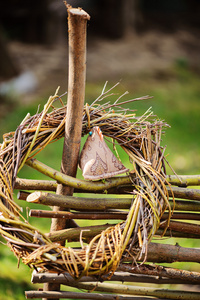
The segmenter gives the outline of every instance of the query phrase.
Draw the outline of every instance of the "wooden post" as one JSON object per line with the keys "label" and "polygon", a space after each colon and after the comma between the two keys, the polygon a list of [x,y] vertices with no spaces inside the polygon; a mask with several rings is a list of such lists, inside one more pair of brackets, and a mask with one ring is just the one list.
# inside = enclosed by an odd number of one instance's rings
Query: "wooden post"
{"label": "wooden post", "polygon": [[[68,85],[68,95],[66,119],[65,128],[65,132],[61,170],[63,173],[71,176],[76,177],[82,130],[82,121],[85,93],[86,67],[86,29],[87,21],[91,18],[85,11],[79,8],[77,9],[67,5],[68,15],[69,52],[69,62]],[[59,230],[73,226],[71,220],[61,219],[52,219],[51,231]],[[73,195],[73,188],[59,184],[57,188],[57,194],[66,195]],[[60,284],[44,284],[44,290],[56,291],[60,290]],[[54,211],[63,211],[63,207],[54,207]]]}
{"label": "wooden post", "polygon": [[[68,21],[69,43],[69,62],[68,85],[68,93],[67,110],[65,128],[65,134],[61,169],[62,173],[75,177],[76,177],[81,138],[82,128],[82,121],[85,93],[86,64],[86,26],[89,15],[81,9],[74,9],[68,6]],[[73,195],[73,188],[60,184],[57,186],[57,193],[64,195]],[[57,220],[52,221],[52,225],[51,230],[59,230],[67,227],[65,220]],[[61,210],[57,206],[54,210]]]}

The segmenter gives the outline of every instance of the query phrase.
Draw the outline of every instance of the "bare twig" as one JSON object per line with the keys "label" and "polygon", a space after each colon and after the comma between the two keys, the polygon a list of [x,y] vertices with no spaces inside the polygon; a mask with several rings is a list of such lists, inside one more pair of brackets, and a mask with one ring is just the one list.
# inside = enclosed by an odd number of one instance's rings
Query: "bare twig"
{"label": "bare twig", "polygon": [[190,282],[196,282],[200,283],[200,273],[198,272],[194,272],[183,270],[165,267],[161,266],[141,264],[135,267],[130,266],[132,265],[125,264],[121,264],[118,268],[119,271],[127,272],[137,274],[151,275],[155,276],[164,277],[182,280]]}
{"label": "bare twig", "polygon": [[[102,294],[100,293],[83,293],[77,292],[59,291],[26,291],[25,294],[27,299],[29,299],[45,297],[48,299],[53,299],[57,298],[66,299],[87,299],[98,300],[102,300]],[[141,297],[122,296],[118,295],[108,294],[104,294],[103,297],[104,299],[109,300],[117,300],[115,299],[122,300],[141,300]],[[144,297],[143,300],[149,300],[149,296],[148,298]]]}
{"label": "bare twig", "polygon": [[[107,281],[108,280],[121,282],[123,283],[127,282],[134,283],[132,282],[142,283],[163,284],[183,284],[183,281],[180,279],[172,279],[164,277],[152,276],[153,275],[136,274],[125,272],[116,271],[114,274],[110,279],[110,275],[104,276],[100,279],[103,281]],[[32,276],[31,282],[34,283],[54,282],[59,283],[64,285],[68,285],[69,281],[74,282],[74,278],[73,278],[67,273],[62,274],[52,273],[36,273],[34,270]],[[98,281],[96,277],[88,276],[84,276],[78,280],[81,282],[94,282]],[[191,282],[190,280],[190,284],[194,285],[198,285],[200,283],[196,282]]]}
{"label": "bare twig", "polygon": [[93,191],[106,190],[110,188],[114,187],[118,185],[123,185],[131,182],[128,176],[121,177],[117,177],[107,180],[104,182],[100,181],[96,182],[90,182],[90,184],[88,184],[88,182],[84,180],[80,180],[64,174],[60,172],[55,170],[48,166],[42,163],[35,159],[31,159],[26,162],[27,166],[28,165],[40,172],[48,176],[53,179],[54,179],[63,184],[71,187],[89,191]]}
{"label": "bare twig", "polygon": [[195,292],[178,290],[168,290],[152,288],[149,287],[149,288],[126,285],[108,283],[104,283],[98,282],[97,283],[89,282],[81,283],[83,282],[74,282],[74,284],[71,283],[68,285],[73,286],[81,289],[90,290],[101,291],[107,293],[112,292],[110,293],[122,294],[147,296],[160,298],[165,299],[172,299],[193,300],[199,300],[200,294],[199,292]]}
{"label": "bare twig", "polygon": [[[52,206],[54,202],[55,205],[82,211],[100,211],[108,209],[129,209],[132,202],[132,198],[124,197],[125,198],[118,197],[120,198],[97,198],[91,197],[89,198],[81,197],[81,202],[79,197],[56,195],[51,193],[41,192],[35,192],[28,195],[27,200],[29,202]],[[180,211],[200,211],[200,203],[196,201],[184,200],[176,200],[175,206],[175,210]],[[173,207],[173,201],[170,201],[171,206]],[[94,205],[95,202],[95,207]]]}
{"label": "bare twig", "polygon": [[[62,211],[56,212],[44,210],[37,210],[31,209],[29,215],[30,217],[49,218],[56,218],[77,219],[98,220],[114,219],[117,220],[126,220],[128,212],[129,211],[113,211],[99,212],[101,211],[93,212],[70,212]],[[170,220],[174,219],[179,220],[196,220],[200,221],[200,214],[198,213],[189,213],[181,212],[183,213],[178,212],[174,212]],[[168,213],[164,213],[161,219],[162,220],[166,220],[168,217]],[[26,200],[27,194],[23,195],[22,193],[21,198],[25,198],[22,200]]]}
{"label": "bare twig", "polygon": [[70,241],[78,241],[80,240],[80,236],[82,233],[82,237],[83,241],[85,238],[86,240],[90,239],[99,234],[104,230],[113,225],[111,224],[107,224],[103,225],[91,226],[81,227],[71,228],[60,230],[59,230],[46,234],[46,238],[47,237],[53,242],[57,242],[69,240]]}
{"label": "bare twig", "polygon": [[[15,187],[15,189],[35,190],[39,190],[56,191],[57,184],[56,181],[44,180],[35,180],[20,178],[16,178]],[[167,174],[166,179],[171,185],[176,185],[181,187],[191,186],[195,186],[200,185],[200,175],[178,175],[180,179],[177,179],[177,176],[173,175],[168,175]],[[182,189],[183,192],[186,189]],[[114,189],[113,192],[114,194]]]}
{"label": "bare twig", "polygon": [[173,175],[168,175],[168,182],[173,185],[176,185],[182,187],[192,186],[196,186],[200,185],[200,175],[177,175],[179,176]]}

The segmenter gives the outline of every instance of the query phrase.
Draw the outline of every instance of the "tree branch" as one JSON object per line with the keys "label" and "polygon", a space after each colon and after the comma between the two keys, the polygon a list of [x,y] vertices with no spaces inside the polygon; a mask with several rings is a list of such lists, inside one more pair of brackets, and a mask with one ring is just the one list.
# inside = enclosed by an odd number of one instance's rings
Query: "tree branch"
{"label": "tree branch", "polygon": [[[92,198],[66,196],[43,192],[36,192],[29,194],[26,199],[28,202],[35,203],[52,206],[54,205],[73,209],[83,211],[100,211],[108,209],[128,209],[130,208],[133,197],[127,198],[126,197],[122,198]],[[175,211],[200,211],[200,203],[196,201],[184,200],[176,200],[175,205]],[[173,208],[173,201],[170,200],[170,204]],[[95,202],[95,207],[94,205]]]}
{"label": "tree branch", "polygon": [[160,266],[142,264],[135,267],[133,267],[130,265],[123,263],[119,265],[118,270],[123,272],[127,272],[136,274],[140,274],[156,276],[182,280],[188,282],[196,282],[200,283],[200,273],[183,270],[182,270],[171,268]]}
{"label": "tree branch", "polygon": [[[126,211],[117,211],[119,210],[113,211],[114,210],[110,211],[103,212],[99,211],[95,212],[71,212],[61,211],[57,212],[45,210],[37,210],[31,209],[29,215],[30,217],[47,218],[57,218],[76,219],[97,220],[105,220],[109,219],[120,220],[126,220],[128,212]],[[172,216],[171,217],[171,221],[172,219],[185,220],[200,220],[200,214],[196,213],[186,213],[174,212]],[[168,213],[164,213],[160,220],[164,220],[168,219]]]}
{"label": "tree branch", "polygon": [[[102,281],[106,281],[108,280],[122,282],[122,283],[129,282],[147,283],[158,284],[183,284],[183,281],[179,279],[173,279],[155,276],[149,275],[132,274],[127,272],[124,272],[117,271],[110,278],[110,274],[101,278]],[[36,273],[34,270],[33,272],[31,281],[33,284],[38,283],[43,283],[47,282],[51,283],[53,282],[65,285],[68,285],[69,281],[73,282],[75,279],[71,277],[68,273],[59,274],[55,273]],[[88,276],[84,276],[79,279],[80,282],[94,282],[98,281],[96,277]],[[196,282],[190,282],[190,284],[194,285],[198,285],[200,283]]]}
{"label": "tree branch", "polygon": [[27,161],[26,160],[26,164],[31,167],[38,171],[63,184],[71,187],[87,191],[92,191],[94,192],[99,191],[106,190],[110,188],[115,187],[119,185],[124,185],[130,183],[130,179],[126,176],[122,177],[117,177],[110,179],[105,180],[105,182],[101,181],[95,182],[91,182],[91,180],[89,185],[87,181],[78,179],[64,174],[42,163],[35,159],[31,159]]}
{"label": "tree branch", "polygon": [[108,292],[119,294],[137,295],[153,297],[168,299],[172,299],[193,300],[199,300],[200,296],[200,292],[196,292],[177,290],[168,290],[153,288],[148,287],[148,288],[128,285],[114,284],[113,283],[89,282],[81,283],[83,282],[74,282],[74,284],[69,283],[69,287],[70,286],[76,287],[80,289],[90,290],[101,291],[105,293],[110,293]]}
{"label": "tree branch", "polygon": [[[25,294],[27,299],[40,298],[45,297],[48,299],[60,298],[63,299],[87,299],[100,300],[104,299],[109,300],[141,300],[141,299],[141,297],[122,296],[118,295],[110,294],[104,294],[104,296],[100,293],[86,293],[62,291],[26,291]],[[148,298],[144,297],[146,298],[142,298],[144,300],[149,300],[149,296]]]}

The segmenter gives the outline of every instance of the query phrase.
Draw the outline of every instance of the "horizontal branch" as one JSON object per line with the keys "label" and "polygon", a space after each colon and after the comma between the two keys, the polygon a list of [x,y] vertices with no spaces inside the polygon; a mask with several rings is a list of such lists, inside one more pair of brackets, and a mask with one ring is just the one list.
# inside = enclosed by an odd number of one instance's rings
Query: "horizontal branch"
{"label": "horizontal branch", "polygon": [[[186,212],[190,211],[199,212],[200,210],[200,202],[196,201],[186,200],[175,200],[175,210],[178,211],[188,211]],[[170,202],[172,208],[172,202]]]}
{"label": "horizontal branch", "polygon": [[[91,198],[67,196],[57,195],[52,193],[40,192],[35,192],[28,195],[26,201],[33,203],[37,203],[50,206],[59,206],[72,209],[83,211],[100,211],[108,209],[129,209],[131,205],[132,201],[132,197],[128,198]],[[184,200],[176,200],[175,205],[175,210],[182,211],[200,211],[200,202],[196,201]],[[170,201],[172,207],[174,202]]]}
{"label": "horizontal branch", "polygon": [[[167,186],[168,193],[169,191],[169,196],[172,196],[172,194],[171,190],[173,191],[173,194],[175,198],[185,199],[196,200],[200,200],[200,190],[198,189],[179,188],[175,187],[171,187],[171,189],[168,187]],[[133,188],[130,184],[129,186],[120,186],[110,189],[106,190],[106,194],[120,194],[120,195],[124,194],[126,195],[132,192]],[[18,199],[25,200],[27,200],[26,199],[30,193],[28,192],[23,191],[19,191],[18,194]],[[83,191],[75,189],[75,193],[89,193],[92,191],[87,191],[83,190]],[[96,191],[100,194],[104,193],[104,191]],[[37,192],[39,190],[38,188]]]}
{"label": "horizontal branch", "polygon": [[[130,176],[118,177],[108,179],[110,180],[105,180],[105,182],[99,181],[95,182],[93,181],[88,184],[88,181],[82,180],[65,175],[63,173],[59,172],[44,164],[35,159],[31,159],[26,162],[27,166],[28,165],[51,178],[56,180],[60,183],[70,186],[74,188],[87,191],[91,191],[95,192],[103,190],[107,190],[113,188],[117,186],[123,185],[132,184]],[[186,194],[189,199],[197,195],[197,198],[199,201],[200,197],[200,192],[199,194],[197,189],[195,194],[195,192],[191,190]],[[181,193],[181,197],[183,197],[183,191],[179,190],[179,193]],[[169,191],[171,194],[170,190]]]}
{"label": "horizontal branch", "polygon": [[[56,291],[25,291],[25,295],[27,299],[39,298],[52,299],[87,299],[100,300],[104,299],[109,300],[141,300],[141,299],[141,297],[122,296],[113,294],[90,293],[86,292],[87,293],[79,292],[57,291]],[[148,298],[144,297],[146,298],[142,298],[144,300],[149,300],[149,296]]]}
{"label": "horizontal branch", "polygon": [[[182,238],[189,239],[187,238],[194,239],[199,239],[200,237],[199,235],[191,234],[188,236],[188,233],[176,231],[169,229],[168,228],[164,235],[164,237],[170,237],[178,238]],[[163,235],[164,229],[160,228],[157,229],[159,230],[157,230],[155,235],[161,237],[163,237]]]}
{"label": "horizontal branch", "polygon": [[56,181],[48,180],[38,180],[28,179],[20,178],[16,178],[15,184],[14,188],[20,190],[39,190],[52,191],[56,191],[57,187],[57,183]]}
{"label": "horizontal branch", "polygon": [[78,212],[60,211],[56,212],[52,211],[40,210],[30,210],[29,215],[30,217],[49,218],[57,218],[74,219],[78,219],[97,220],[105,220],[109,219],[110,220],[125,220],[127,217],[128,212],[124,211],[118,212],[111,211],[113,212]]}
{"label": "horizontal branch", "polygon": [[[39,203],[48,205],[52,206],[54,205],[72,209],[81,210],[86,210],[87,212],[91,210],[100,211],[108,209],[112,209],[116,208],[118,209],[129,208],[132,200],[127,198],[118,198],[120,199],[112,198],[81,198],[69,196],[65,196],[41,192],[36,192],[31,194],[27,198],[27,202]],[[200,235],[200,227],[199,225],[181,222],[171,221],[169,225],[169,229],[175,231],[181,232],[185,234]],[[192,201],[176,201],[175,209],[181,210],[181,206],[185,205],[184,209],[188,211],[188,203],[190,207],[194,212],[196,205],[200,206],[198,202],[194,203],[194,207]],[[63,230],[58,236],[58,232],[54,233],[56,235],[56,239],[67,239],[66,235],[64,234],[65,230]],[[159,227],[163,229],[166,227],[163,221]],[[69,238],[68,231],[66,231],[68,238]]]}
{"label": "horizontal branch", "polygon": [[[151,243],[148,246],[147,262],[165,263],[182,262],[195,262],[200,263],[200,249],[182,247],[178,245],[174,245],[155,243]],[[141,260],[142,261],[143,257]]]}
{"label": "horizontal branch", "polygon": [[[173,214],[170,219],[183,220],[199,220],[200,222],[200,215],[197,211],[197,213],[187,212],[175,212],[177,211],[173,212]],[[161,220],[169,219],[168,218],[168,213],[164,213],[162,217],[161,216]]]}
{"label": "horizontal branch", "polygon": [[[175,221],[170,221],[168,229],[181,232],[183,232],[187,234],[191,234],[200,235],[200,225],[183,222]],[[166,226],[165,222],[163,222],[160,224],[160,228],[164,229]]]}
{"label": "horizontal branch", "polygon": [[26,201],[27,197],[32,193],[24,191],[19,191],[17,194],[17,198],[18,200],[22,200]]}
{"label": "horizontal branch", "polygon": [[71,241],[79,241],[80,239],[80,234],[82,234],[82,238],[83,240],[88,239],[90,239],[99,234],[104,230],[108,229],[107,228],[117,224],[105,224],[103,225],[91,226],[81,227],[71,228],[60,230],[55,231],[51,231],[51,232],[46,234],[46,238],[47,237],[53,242],[58,242],[66,240]]}
{"label": "horizontal branch", "polygon": [[[161,278],[157,276],[145,275],[135,274],[131,274],[127,272],[115,272],[110,279],[110,274],[101,278],[101,281],[106,281],[108,280],[122,282],[122,283],[127,282],[147,283],[156,284],[183,284],[183,280],[166,278]],[[33,271],[31,282],[35,284],[36,283],[57,283],[62,284],[67,286],[70,281],[72,282],[77,279],[72,278],[68,273],[61,274],[53,273],[37,273]],[[88,276],[84,276],[79,279],[80,282],[96,282],[98,278],[94,277]],[[193,282],[190,284],[200,284],[197,282]]]}
{"label": "horizontal branch", "polygon": [[[57,186],[57,182],[56,181],[46,180],[35,180],[29,179],[17,178],[15,184],[15,189],[30,190],[39,190],[52,191],[56,191]],[[178,175],[178,177],[174,175],[167,175],[166,178],[168,182],[172,185],[174,185],[182,187],[192,186],[196,186],[200,185],[200,175]]]}
{"label": "horizontal branch", "polygon": [[42,192],[34,192],[27,197],[27,202],[35,203],[39,203],[44,205],[53,206],[59,206],[64,208],[68,208],[78,210],[84,210],[101,211],[103,210],[116,208],[120,209],[125,208],[129,209],[131,204],[132,198],[91,198],[68,196],[54,194]]}
{"label": "horizontal branch", "polygon": [[200,284],[200,273],[198,272],[192,272],[190,271],[177,269],[166,267],[155,265],[140,264],[140,265],[133,267],[132,265],[121,263],[118,268],[119,271],[132,273],[135,274],[139,274],[155,276],[163,277],[167,278],[176,279],[182,280],[188,282],[195,282]]}
{"label": "horizontal branch", "polygon": [[172,185],[174,185],[182,187],[192,186],[196,186],[200,185],[200,175],[177,175],[179,176],[173,175],[168,175],[167,177],[167,181]]}
{"label": "horizontal branch", "polygon": [[[175,198],[189,199],[194,200],[200,200],[200,189],[193,189],[178,187],[171,187],[172,190]],[[167,187],[169,194],[169,196],[173,196],[172,195],[171,191],[169,187]]]}
{"label": "horizontal branch", "polygon": [[172,299],[193,300],[199,300],[200,296],[199,292],[186,291],[178,290],[167,290],[147,287],[140,287],[128,285],[116,284],[111,283],[91,282],[84,282],[86,283],[78,282],[74,282],[74,284],[69,283],[69,286],[72,286],[80,289],[91,290],[99,291],[107,293],[125,294],[132,295],[136,295],[154,297],[168,299]]}
{"label": "horizontal branch", "polygon": [[[16,189],[35,190],[55,191],[56,189],[57,184],[53,181],[43,180],[44,181],[34,180],[19,179],[18,177],[15,187]],[[172,197],[172,191],[175,198],[185,199],[196,200],[200,200],[200,190],[198,189],[192,189],[176,187],[171,187],[170,189],[167,185],[167,189],[170,197],[171,195]],[[75,188],[75,193],[84,193],[93,192],[104,193],[106,189],[106,194],[126,194],[132,192],[133,188],[132,184],[130,181],[128,185],[120,185],[105,189],[105,185],[103,190],[98,190],[100,189],[94,190],[83,190]],[[129,179],[128,177],[121,177],[122,179],[126,178],[126,180],[130,180]],[[88,181],[84,181],[84,182],[88,185]],[[111,179],[108,180],[112,180],[115,179],[115,178]],[[26,191],[27,195],[28,197],[28,193]],[[25,194],[22,195],[25,197]],[[114,184],[114,182],[111,183]],[[27,185],[26,183],[27,180]],[[22,193],[24,192],[19,192]]]}
{"label": "horizontal branch", "polygon": [[[31,217],[46,218],[56,218],[77,219],[98,220],[108,220],[106,219],[112,220],[110,219],[117,220],[126,220],[128,213],[128,211],[112,211],[100,212],[102,211],[94,212],[79,212],[59,211],[57,212],[45,210],[37,210],[31,209],[29,213],[30,218]],[[171,221],[172,219],[185,220],[199,220],[200,222],[200,214],[198,213],[189,213],[181,212],[183,213],[178,212],[174,212],[172,216],[171,217]],[[162,217],[161,216],[161,220],[164,220],[168,219],[168,213],[164,213]]]}
{"label": "horizontal branch", "polygon": [[[51,232],[46,234],[46,238],[47,236],[51,241],[55,242],[64,240],[75,241],[79,241],[80,239],[80,235],[82,232],[82,237],[86,239],[90,239],[96,235],[99,234],[108,227],[114,226],[117,224],[106,224],[102,225],[92,226],[73,228],[65,229]],[[178,236],[178,232],[180,234],[179,237],[187,237],[188,239],[188,233],[190,233],[190,238],[197,237],[195,238],[200,237],[200,227],[199,225],[180,222],[171,221],[169,225],[169,232],[166,233],[165,236],[169,235],[170,236]],[[165,228],[165,224],[161,224],[159,229],[163,231]],[[156,235],[160,234],[159,230],[158,232],[157,230]]]}
{"label": "horizontal branch", "polygon": [[46,175],[60,183],[78,189],[89,191],[95,191],[106,190],[113,187],[120,185],[125,185],[130,183],[130,178],[129,176],[117,177],[103,181],[91,182],[91,180],[89,185],[88,181],[82,180],[72,177],[71,177],[60,172],[55,170],[52,168],[42,163],[35,159],[31,159],[27,161],[26,160],[26,164],[31,167],[45,175]]}

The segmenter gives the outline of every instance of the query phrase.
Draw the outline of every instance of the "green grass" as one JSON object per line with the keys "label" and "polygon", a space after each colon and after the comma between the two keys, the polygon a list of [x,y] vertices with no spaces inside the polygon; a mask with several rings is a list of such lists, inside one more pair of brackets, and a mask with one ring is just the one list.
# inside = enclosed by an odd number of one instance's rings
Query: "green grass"
{"label": "green grass", "polygon": [[[120,94],[128,90],[130,94],[124,98],[127,99],[138,97],[149,94],[155,98],[150,100],[141,102],[135,102],[131,105],[130,109],[137,109],[139,115],[145,112],[151,106],[155,114],[162,120],[164,120],[172,127],[166,130],[166,134],[163,138],[163,145],[167,145],[166,153],[169,153],[168,160],[178,174],[198,174],[200,167],[200,140],[199,136],[200,128],[199,114],[200,110],[200,76],[187,68],[187,65],[178,64],[169,70],[152,74],[142,74],[136,77],[127,76],[123,80],[117,90]],[[27,266],[21,265],[19,269],[17,267],[17,260],[6,246],[0,244],[0,255],[1,267],[0,278],[0,299],[10,299],[14,299],[19,300],[24,299],[24,290],[29,290],[36,287],[31,287],[30,283],[31,273]],[[0,124],[0,134],[15,130],[28,112],[32,115],[36,113],[39,102],[43,106],[49,96],[43,99],[38,99],[30,105],[16,105],[16,102],[9,103],[7,109],[1,119]],[[38,155],[38,159],[56,169],[59,170],[61,161],[63,140],[50,145]],[[90,103],[93,100],[99,95],[105,82],[87,83],[86,92],[86,101]],[[44,176],[26,166],[20,172],[19,176],[29,178],[46,178]],[[49,231],[50,221],[35,218],[30,222],[45,232]],[[189,247],[198,245],[197,241],[189,240],[187,241],[178,239],[181,246]],[[168,243],[170,242],[174,244],[177,240],[163,239],[163,242]],[[196,266],[189,264],[188,269],[192,269],[197,270]],[[26,204],[19,202],[24,208],[26,212]],[[182,263],[178,267],[186,267]],[[82,173],[78,170],[78,177]],[[52,89],[52,94],[54,93],[54,89]],[[117,95],[112,98],[116,99]],[[111,82],[108,86],[112,86]]]}
{"label": "green grass", "polygon": [[30,269],[26,266],[22,264],[21,264],[19,269],[17,266],[18,262],[17,259],[6,246],[1,245],[0,248],[0,257],[1,265],[0,263],[1,268],[0,277],[0,300],[8,299],[9,300],[15,300],[13,299],[20,300],[25,299],[24,295],[24,291],[32,289],[32,285],[30,283],[31,277],[31,273]]}

